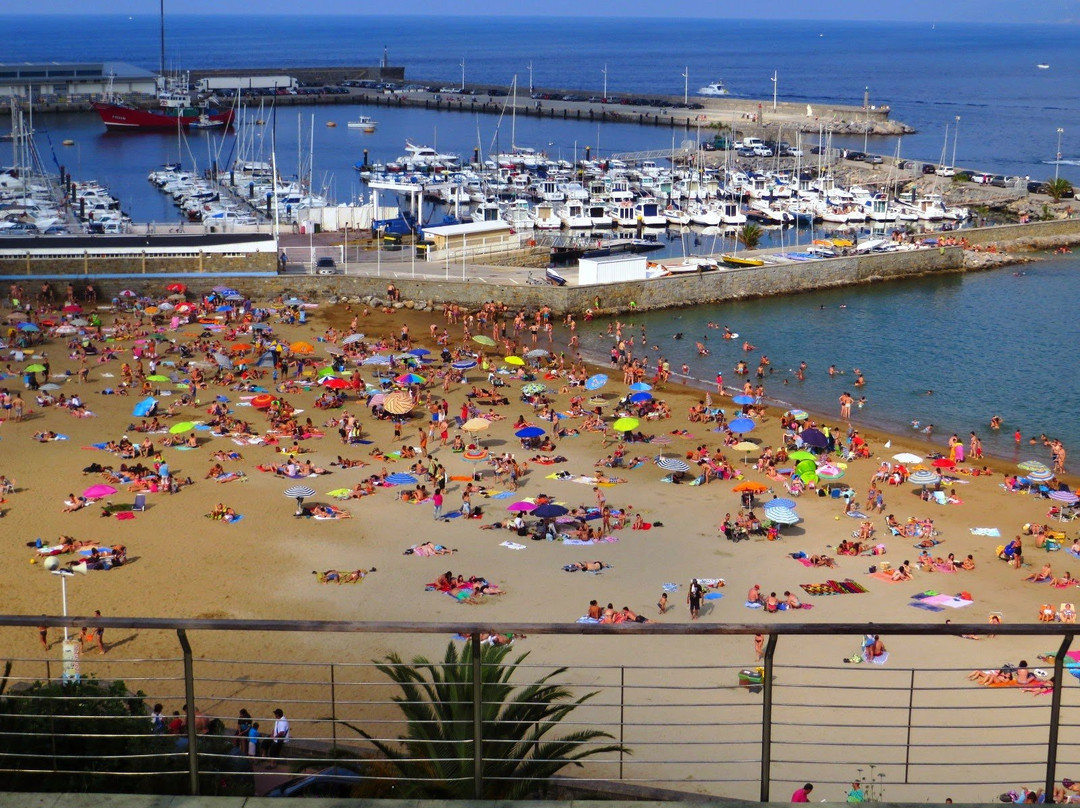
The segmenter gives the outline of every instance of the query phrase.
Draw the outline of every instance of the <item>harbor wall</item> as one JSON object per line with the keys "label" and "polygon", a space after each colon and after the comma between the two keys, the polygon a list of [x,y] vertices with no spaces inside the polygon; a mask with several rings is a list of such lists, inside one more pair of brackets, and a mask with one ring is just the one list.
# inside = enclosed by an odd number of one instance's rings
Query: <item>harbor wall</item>
{"label": "harbor wall", "polygon": [[1046,240],[1064,243],[1080,239],[1080,218],[1067,218],[1021,224],[1010,224],[959,231],[956,235],[964,238],[972,245],[984,246],[993,244],[998,245],[1040,246],[1041,241]]}

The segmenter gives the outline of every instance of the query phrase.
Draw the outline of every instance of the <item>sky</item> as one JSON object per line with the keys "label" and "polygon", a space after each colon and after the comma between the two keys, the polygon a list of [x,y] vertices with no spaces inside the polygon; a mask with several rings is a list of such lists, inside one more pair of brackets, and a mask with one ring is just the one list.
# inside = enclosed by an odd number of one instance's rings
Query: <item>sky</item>
{"label": "sky", "polygon": [[[436,5],[414,1],[395,11],[400,15],[449,14],[475,16],[587,16],[654,17],[792,19],[933,22],[1080,22],[1080,0],[948,0],[888,0],[831,0],[825,4],[801,0],[770,0],[764,3],[733,2],[729,0],[676,0],[672,3],[659,3],[654,0],[552,0],[493,3],[489,0],[442,0]],[[256,6],[260,14],[362,14],[383,8],[382,4],[339,0],[260,0]],[[166,0],[166,13],[207,14],[251,14],[254,5],[247,0]],[[3,14],[85,14],[90,7],[82,0],[2,0]],[[107,6],[108,14],[157,14],[158,0],[112,0]]]}

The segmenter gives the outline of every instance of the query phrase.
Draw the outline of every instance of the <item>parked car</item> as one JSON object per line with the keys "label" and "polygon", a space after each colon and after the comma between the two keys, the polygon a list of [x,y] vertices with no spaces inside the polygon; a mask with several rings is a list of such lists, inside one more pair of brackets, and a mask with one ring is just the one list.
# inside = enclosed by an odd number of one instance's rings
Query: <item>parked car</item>
{"label": "parked car", "polygon": [[848,151],[845,156],[845,159],[852,161],[856,161],[861,162],[866,160],[867,156],[865,153],[858,151]]}
{"label": "parked car", "polygon": [[881,165],[883,162],[883,158],[879,155],[874,154],[867,156],[865,162],[872,165]]}
{"label": "parked car", "polygon": [[337,266],[335,260],[331,257],[319,257],[316,263],[316,274],[323,275],[336,275],[343,274],[343,270]]}
{"label": "parked car", "polygon": [[934,172],[939,176],[946,177],[950,177],[954,176],[956,172],[954,168],[950,166],[938,166]]}
{"label": "parked car", "polygon": [[922,165],[922,174],[927,175],[936,173],[937,167],[933,164],[927,163]]}
{"label": "parked car", "polygon": [[1008,183],[1009,178],[1001,175],[995,175],[991,178],[990,183],[992,186],[999,187],[1003,188],[1008,187],[1009,181]]}
{"label": "parked car", "polygon": [[263,796],[270,797],[312,797],[345,798],[354,797],[365,779],[353,770],[338,766],[333,766],[308,775],[298,776],[272,788]]}
{"label": "parked car", "polygon": [[989,184],[992,178],[992,175],[977,172],[970,175],[970,182],[977,184]]}
{"label": "parked car", "polygon": [[772,149],[766,146],[762,146],[758,147],[754,147],[752,151],[755,156],[764,157],[768,157],[773,156],[774,153]]}

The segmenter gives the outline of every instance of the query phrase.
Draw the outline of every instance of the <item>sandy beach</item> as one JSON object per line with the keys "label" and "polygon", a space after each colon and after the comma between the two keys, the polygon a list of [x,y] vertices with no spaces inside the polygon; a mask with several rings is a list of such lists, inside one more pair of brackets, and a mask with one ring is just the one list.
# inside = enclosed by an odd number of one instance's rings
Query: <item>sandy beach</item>
{"label": "sandy beach", "polygon": [[[1051,500],[1003,490],[1004,475],[1017,470],[1003,461],[965,459],[959,469],[990,467],[987,476],[957,472],[942,488],[961,502],[942,505],[920,499],[918,486],[880,484],[885,507],[867,515],[884,555],[841,556],[836,549],[865,520],[844,515],[845,500],[805,492],[795,500],[800,521],[772,541],[757,535],[732,543],[718,531],[722,519],[742,506],[736,484],[755,481],[766,488],[757,502],[788,496],[784,483],[753,469],[758,452],[727,449],[715,424],[687,420],[703,392],[663,383],[651,391],[672,410],[668,419],[642,420],[639,430],[663,443],[626,443],[626,456],[646,458],[637,468],[602,469],[626,481],[598,488],[607,505],[659,525],[649,530],[613,529],[614,540],[586,546],[531,540],[506,529],[480,529],[511,518],[507,505],[543,494],[571,509],[596,505],[595,464],[616,450],[617,441],[597,431],[556,439],[551,466],[529,461],[515,493],[490,467],[440,445],[437,426],[426,447],[450,477],[442,513],[459,511],[473,471],[485,472],[471,501],[484,518],[435,520],[432,502],[407,503],[400,496],[415,484],[377,487],[373,495],[338,500],[327,492],[352,488],[374,474],[407,472],[415,460],[371,456],[419,445],[432,420],[422,406],[413,411],[397,441],[390,421],[373,419],[365,402],[348,389],[343,408],[315,408],[325,389],[306,376],[298,392],[278,394],[270,374],[253,382],[286,401],[323,436],[300,440],[298,460],[326,469],[330,474],[293,480],[255,467],[288,463],[291,435],[270,446],[195,428],[196,448],[161,447],[170,427],[184,421],[210,423],[215,402],[262,435],[267,427],[265,411],[252,406],[255,393],[210,380],[192,404],[163,415],[184,393],[175,382],[150,382],[166,434],[138,434],[133,408],[144,395],[102,395],[121,386],[121,367],[158,332],[159,373],[187,378],[175,346],[194,341],[200,329],[151,325],[149,318],[125,314],[131,337],[97,345],[84,384],[68,336],[51,336],[20,364],[11,357],[2,387],[26,400],[26,417],[0,424],[1,472],[15,483],[2,506],[10,553],[1,597],[7,614],[60,613],[59,587],[30,543],[56,544],[61,536],[127,546],[128,564],[72,579],[67,589],[70,613],[103,615],[446,621],[446,637],[332,637],[320,635],[200,634],[193,641],[199,659],[363,663],[387,653],[441,655],[456,620],[575,622],[593,600],[664,622],[687,622],[687,587],[692,578],[723,578],[722,598],[704,600],[700,620],[711,622],[777,621],[986,622],[994,612],[1010,623],[1038,621],[1039,605],[1077,600],[1075,593],[1021,580],[1049,561],[1057,577],[1080,563],[1066,552],[1076,534],[1069,522],[1050,525],[1069,534],[1063,551],[1047,554],[1025,535],[1026,568],[1017,571],[995,554],[1027,523],[1046,523]],[[306,340],[322,368],[341,345],[355,315],[366,343],[410,329],[413,346],[433,351],[423,394],[448,402],[449,438],[477,439],[492,457],[509,451],[521,464],[540,452],[523,448],[512,425],[519,417],[552,432],[521,397],[522,381],[505,374],[507,406],[478,406],[502,416],[481,433],[463,433],[453,425],[472,386],[487,388],[487,373],[476,367],[444,394],[432,324],[445,328],[441,312],[364,312],[340,305],[307,309],[307,323],[286,326],[277,312],[267,322],[284,345]],[[670,682],[676,667],[701,686],[701,706],[733,698],[712,677],[689,670],[697,663],[748,667],[755,662],[751,637],[716,640],[703,651],[699,640],[541,637],[517,640],[532,665],[579,664],[575,684],[612,683],[612,666],[642,664],[638,682]],[[1050,650],[1027,640],[885,638],[890,656],[881,679],[917,667],[939,685],[942,703],[969,697],[989,721],[994,705],[1032,704],[1028,694],[981,691],[945,666],[990,667],[1035,657]],[[146,509],[124,519],[103,515],[102,504],[132,504],[130,485],[82,509],[65,513],[65,498],[107,481],[86,467],[155,462],[158,451],[175,479],[193,481],[174,494],[149,492]],[[165,633],[116,631],[105,637],[106,656],[87,644],[82,670],[99,676],[175,675],[176,637]],[[917,561],[916,538],[889,535],[885,516],[930,518],[942,543],[928,550],[933,557],[974,558],[974,571],[915,570],[911,581],[894,582],[868,574],[868,567]],[[856,666],[841,663],[860,646],[860,637],[781,643],[777,660],[793,667],[787,682],[830,675],[840,685]],[[871,454],[839,467],[860,509],[879,465],[906,451],[924,458],[938,446],[866,430],[853,421]],[[739,478],[698,485],[664,483],[655,455],[683,458],[703,446],[727,459]],[[747,766],[741,783],[705,784],[716,749],[682,750],[678,787],[735,796],[755,796],[756,767]],[[265,716],[284,692],[241,683],[237,665],[218,665],[235,682],[216,688],[201,709],[231,722],[240,700],[266,697]],[[54,395],[79,395],[92,418],[36,404],[37,392],[24,389],[19,369],[46,358]],[[470,604],[424,588],[446,571],[483,577],[504,591]],[[775,771],[781,780],[851,780],[852,766],[826,767],[834,752],[825,747]],[[36,631],[2,631],[17,676],[42,676],[42,650]],[[890,773],[888,799],[988,799],[993,789],[900,785]],[[670,751],[645,747],[664,727],[638,730],[633,778],[671,778],[670,767],[649,764]],[[765,594],[791,592],[814,608],[770,614],[743,607],[747,591],[757,583]],[[338,506],[350,519],[295,518],[296,503],[283,490],[306,484],[317,492],[304,503]],[[212,378],[215,349],[254,340],[230,325],[215,331],[194,357]],[[744,437],[764,448],[782,446],[781,413],[769,410]],[[155,455],[128,461],[93,446],[125,437],[153,441]],[[947,595],[971,593],[973,604],[935,611],[911,607],[912,595],[930,590]],[[626,389],[619,369],[589,368],[611,378],[599,391],[607,424]],[[305,736],[325,736],[321,706],[297,704],[289,714]],[[868,592],[838,597],[813,596],[800,585],[851,578]],[[544,380],[554,410],[565,411],[579,390],[558,378]],[[344,445],[334,424],[346,411],[359,417],[365,443]],[[373,570],[357,584],[320,583],[315,572]],[[148,697],[179,710],[182,689],[173,681]],[[836,568],[809,568],[790,554],[835,556]],[[427,541],[456,551],[427,558],[404,551]],[[648,720],[677,722],[698,710],[673,706]],[[1032,782],[1023,766],[1005,774],[999,790]],[[611,566],[598,573],[563,571],[565,565],[597,560]],[[606,690],[590,720],[613,721],[610,693]],[[845,432],[848,425],[831,414],[809,415],[809,421]],[[231,523],[206,517],[220,503],[243,517]],[[244,477],[223,483],[207,475],[215,463]],[[713,391],[711,403],[733,418],[740,406]],[[748,709],[725,712],[751,722],[756,701],[735,693]],[[562,350],[569,331],[556,321],[554,351]],[[463,345],[461,323],[448,326],[451,347]],[[655,604],[669,582],[670,609],[662,616]],[[502,351],[467,340],[463,346],[499,358]],[[1053,465],[1048,449],[1032,446],[1031,459]],[[377,366],[348,363],[367,383]],[[750,743],[729,748],[739,759],[756,753]],[[52,431],[67,439],[37,442],[34,434]],[[584,419],[567,417],[559,426],[582,429]],[[339,457],[364,462],[353,469],[334,465]],[[47,655],[59,659],[58,631]],[[243,457],[214,459],[214,452],[237,452]],[[308,682],[293,692],[323,692]],[[820,796],[841,799],[838,785]],[[107,347],[117,358],[98,362]],[[107,327],[115,314],[101,311]]]}

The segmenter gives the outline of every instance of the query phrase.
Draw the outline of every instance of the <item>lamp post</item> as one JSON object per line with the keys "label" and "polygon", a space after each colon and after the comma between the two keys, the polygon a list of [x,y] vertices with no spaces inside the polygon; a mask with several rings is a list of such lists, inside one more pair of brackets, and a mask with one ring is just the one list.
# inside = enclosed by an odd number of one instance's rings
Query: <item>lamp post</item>
{"label": "lamp post", "polygon": [[348,275],[348,235],[349,227],[348,223],[345,223],[344,228],[344,273]]}
{"label": "lamp post", "polygon": [[1055,183],[1059,177],[1059,170],[1061,158],[1061,143],[1063,131],[1063,128],[1058,127],[1057,130],[1057,145],[1055,165]]}
{"label": "lamp post", "polygon": [[688,66],[686,66],[682,75],[684,79],[684,105],[688,104]]}
{"label": "lamp post", "polygon": [[529,87],[530,95],[534,92],[533,75],[533,63],[530,61],[527,67],[529,74]]}
{"label": "lamp post", "polygon": [[958,136],[960,117],[959,115],[955,116],[954,138],[951,167],[956,168],[956,155]]}
{"label": "lamp post", "polygon": [[461,87],[462,93],[465,89],[465,66],[466,64],[464,56],[460,64],[461,70],[462,72]]}
{"label": "lamp post", "polygon": [[[62,661],[62,676],[64,681],[78,681],[80,677],[79,668],[79,659],[81,648],[81,643],[70,640],[66,624],[63,628]],[[68,616],[66,592],[66,579],[75,575],[73,570],[65,568],[54,569],[49,572],[60,577],[62,596],[62,614],[64,618]]]}
{"label": "lamp post", "polygon": [[774,72],[771,78],[773,85],[773,103],[772,108],[774,112],[777,108],[778,82],[778,73],[774,68]]}
{"label": "lamp post", "polygon": [[602,99],[606,104],[607,98],[607,78],[608,74],[607,65],[605,64],[602,70],[603,78],[603,90]]}

